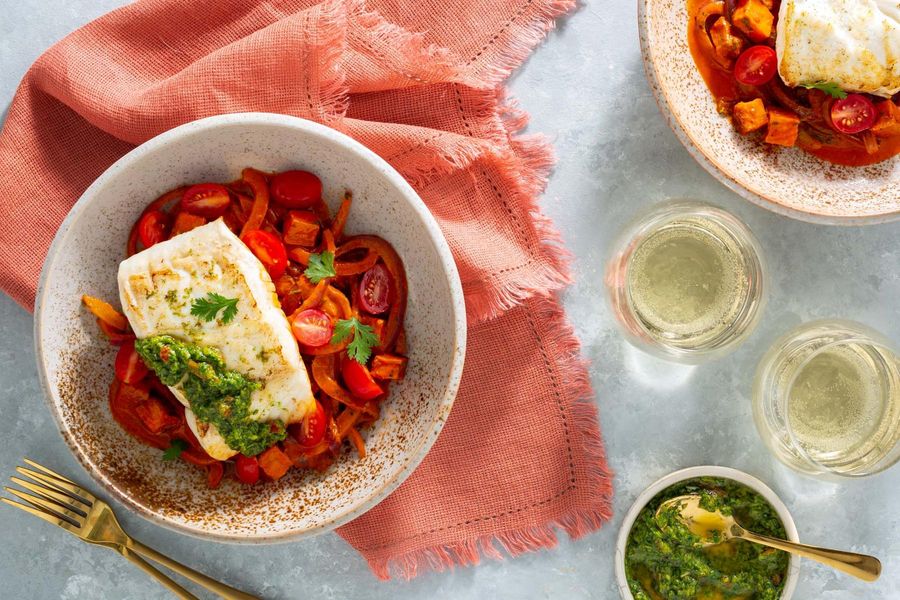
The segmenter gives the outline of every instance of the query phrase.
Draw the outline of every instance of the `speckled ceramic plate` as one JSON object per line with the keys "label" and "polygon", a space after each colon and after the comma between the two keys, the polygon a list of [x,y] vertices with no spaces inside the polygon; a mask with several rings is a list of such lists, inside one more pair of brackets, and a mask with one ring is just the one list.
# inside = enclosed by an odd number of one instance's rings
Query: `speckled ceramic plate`
{"label": "speckled ceramic plate", "polygon": [[[395,489],[424,457],[438,435],[450,411],[458,387],[464,359],[466,327],[461,284],[451,253],[434,219],[412,188],[384,161],[357,142],[329,128],[294,117],[248,112],[214,117],[180,126],[143,144],[110,167],[79,199],[58,231],[43,268],[36,303],[35,333],[39,370],[50,407],[65,438],[79,460],[104,489],[148,519],[186,533],[226,541],[269,542],[292,539],[333,529],[368,510]],[[207,489],[203,472],[179,461],[162,462],[159,451],[140,444],[124,432],[109,415],[107,394],[113,371],[114,351],[99,332],[94,319],[79,305],[82,293],[117,300],[116,274],[129,229],[145,205],[164,191],[189,182],[234,180],[245,165],[272,171],[303,167],[320,175],[326,197],[334,208],[346,188],[355,194],[348,231],[375,233],[391,241],[404,260],[410,284],[406,325],[411,357],[406,381],[394,387],[380,419],[367,435],[368,456],[362,460],[348,452],[324,475],[293,471],[277,482],[250,487],[226,479],[218,490]]]}
{"label": "speckled ceramic plate", "polygon": [[795,148],[785,149],[761,148],[759,142],[737,134],[729,120],[717,114],[713,99],[692,59],[687,42],[688,20],[685,0],[638,0],[640,39],[646,74],[661,110],[671,127],[694,158],[716,178],[743,197],[765,208],[786,216],[819,223],[855,225],[900,220],[900,161],[897,157],[879,164],[865,167],[845,167],[820,160]]}

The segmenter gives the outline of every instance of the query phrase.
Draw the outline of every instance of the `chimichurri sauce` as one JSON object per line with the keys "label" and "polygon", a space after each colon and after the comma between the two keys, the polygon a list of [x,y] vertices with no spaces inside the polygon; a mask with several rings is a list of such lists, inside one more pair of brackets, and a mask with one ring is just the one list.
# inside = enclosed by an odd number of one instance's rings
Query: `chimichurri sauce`
{"label": "chimichurri sauce", "polygon": [[787,553],[741,540],[732,540],[704,548],[699,545],[700,538],[686,528],[672,511],[664,511],[657,517],[655,513],[662,502],[674,497],[690,494],[702,494],[702,507],[733,515],[738,523],[751,531],[786,540],[785,529],[773,507],[761,496],[746,486],[728,479],[705,477],[681,482],[657,494],[639,514],[631,530],[626,547],[625,566],[630,590],[636,600],[779,600],[783,588],[789,560]]}
{"label": "chimichurri sauce", "polygon": [[236,371],[227,369],[221,355],[216,349],[187,343],[166,334],[136,340],[135,347],[145,364],[154,371],[163,383],[170,386],[180,385],[190,405],[199,422],[215,425],[229,447],[247,456],[257,455],[286,437],[286,429],[282,422],[261,422],[254,420],[251,405],[251,394],[261,385]]}

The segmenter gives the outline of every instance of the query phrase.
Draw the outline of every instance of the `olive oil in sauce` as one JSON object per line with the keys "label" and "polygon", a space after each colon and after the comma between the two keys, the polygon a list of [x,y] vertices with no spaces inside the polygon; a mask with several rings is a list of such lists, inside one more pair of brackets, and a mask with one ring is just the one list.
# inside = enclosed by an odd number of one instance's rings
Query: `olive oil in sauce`
{"label": "olive oil in sauce", "polygon": [[688,349],[705,344],[728,331],[739,317],[748,300],[750,289],[747,265],[739,241],[719,223],[701,216],[692,216],[671,221],[643,239],[635,249],[628,269],[627,286],[635,316],[651,336],[682,348]]}

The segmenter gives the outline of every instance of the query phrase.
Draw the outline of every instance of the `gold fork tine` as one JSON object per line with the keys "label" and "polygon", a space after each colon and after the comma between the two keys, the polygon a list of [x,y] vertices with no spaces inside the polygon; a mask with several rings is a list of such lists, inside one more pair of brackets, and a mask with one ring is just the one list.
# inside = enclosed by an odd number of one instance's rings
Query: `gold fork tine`
{"label": "gold fork tine", "polygon": [[[9,487],[4,487],[6,491],[31,504],[38,509],[57,517],[61,520],[72,525],[75,530],[79,529],[84,519],[78,513],[61,506],[52,501],[17,490]],[[61,522],[57,524],[64,526]]]}
{"label": "gold fork tine", "polygon": [[66,495],[72,500],[78,501],[86,506],[90,507],[96,499],[92,494],[89,499],[84,491],[76,486],[54,478],[50,476],[22,467],[16,467],[17,472],[31,479],[37,483],[51,488]]}
{"label": "gold fork tine", "polygon": [[79,487],[77,483],[54,471],[26,457],[22,460],[27,464],[71,486],[74,492],[90,502],[96,501],[96,497],[89,491]]}
{"label": "gold fork tine", "polygon": [[25,511],[50,523],[68,529],[74,527],[66,519],[62,519],[44,511],[15,501],[4,497],[0,497],[0,501]]}
{"label": "gold fork tine", "polygon": [[36,462],[26,457],[23,459],[25,463],[47,474],[73,486],[78,486],[75,482]]}
{"label": "gold fork tine", "polygon": [[48,487],[42,486],[26,481],[12,475],[11,481],[22,487],[48,499],[50,499],[79,513],[83,517],[87,517],[87,512],[76,506],[69,505],[73,498],[67,495],[54,490]]}

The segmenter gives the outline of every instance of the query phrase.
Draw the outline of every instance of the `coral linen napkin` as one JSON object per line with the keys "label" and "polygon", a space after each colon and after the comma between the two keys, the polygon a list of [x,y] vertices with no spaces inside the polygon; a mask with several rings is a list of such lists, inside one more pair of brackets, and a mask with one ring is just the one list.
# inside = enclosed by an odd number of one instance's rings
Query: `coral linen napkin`
{"label": "coral linen napkin", "polygon": [[16,95],[0,138],[0,285],[23,306],[32,307],[41,262],[62,219],[83,190],[113,162],[137,144],[184,122],[215,114],[245,111],[281,112],[323,122],[354,137],[381,155],[413,184],[438,221],[454,253],[462,279],[470,325],[466,367],[456,404],[443,432],[426,460],[392,496],[338,532],[363,554],[378,577],[414,576],[423,569],[475,563],[483,555],[498,557],[554,545],[557,526],[576,538],[597,528],[610,517],[611,486],[586,369],[578,357],[578,345],[552,293],[567,283],[564,249],[535,204],[552,162],[548,145],[538,137],[518,135],[527,117],[504,98],[500,83],[552,26],[553,19],[573,6],[572,0],[341,0],[202,1],[142,0],[96,20],[53,46],[30,69]]}

